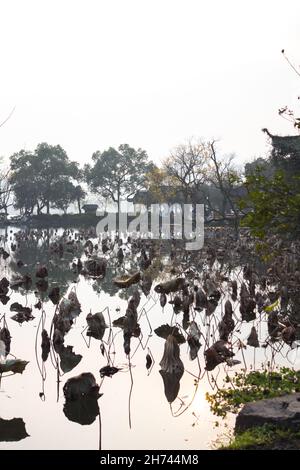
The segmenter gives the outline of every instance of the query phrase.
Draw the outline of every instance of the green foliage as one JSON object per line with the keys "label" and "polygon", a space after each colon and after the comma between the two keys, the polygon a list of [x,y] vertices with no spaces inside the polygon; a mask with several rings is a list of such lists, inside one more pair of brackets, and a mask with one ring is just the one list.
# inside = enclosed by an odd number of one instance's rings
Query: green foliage
{"label": "green foliage", "polygon": [[283,367],[276,372],[260,371],[253,371],[247,374],[243,373],[237,373],[231,378],[226,375],[225,382],[226,386],[213,394],[206,393],[206,398],[209,402],[211,411],[216,415],[224,418],[228,412],[237,413],[242,405],[246,403],[266,398],[271,398],[294,392],[300,392],[300,372],[289,368]]}
{"label": "green foliage", "polygon": [[277,136],[268,134],[271,136],[272,146],[271,157],[271,161],[277,168],[282,169],[289,175],[293,175],[295,173],[300,173],[300,135],[284,136]]}
{"label": "green foliage", "polygon": [[59,181],[53,184],[54,193],[56,189],[56,195],[53,199],[53,207],[62,210],[66,213],[69,206],[72,202],[77,201],[79,214],[81,211],[80,201],[84,198],[86,194],[84,190],[83,190],[81,186],[75,186],[70,180],[66,180],[63,185]]}
{"label": "green foliage", "polygon": [[255,173],[248,176],[245,184],[248,190],[248,194],[246,198],[240,201],[240,209],[248,209],[249,211],[243,219],[241,224],[250,228],[253,235],[261,239],[270,234],[279,234],[283,236],[294,237],[300,236],[300,177],[296,176],[288,179],[282,170],[277,170],[272,177],[268,178],[258,169]]}
{"label": "green foliage", "polygon": [[46,143],[40,143],[33,153],[23,150],[11,156],[11,167],[10,182],[12,185],[15,196],[15,207],[21,209],[31,214],[36,206],[38,213],[46,206],[48,214],[51,206],[60,207],[65,206],[75,199],[75,186],[73,181],[81,178],[77,163],[70,161],[64,149],[60,146],[52,146]]}
{"label": "green foliage", "polygon": [[270,448],[275,447],[277,442],[286,441],[290,445],[291,441],[298,440],[297,447],[298,449],[300,446],[300,432],[296,432],[288,429],[283,429],[270,425],[266,424],[263,426],[255,427],[247,430],[241,433],[236,434],[230,441],[229,444],[220,446],[220,450],[244,450],[252,448]]}
{"label": "green foliage", "polygon": [[251,162],[246,163],[244,169],[244,173],[246,177],[253,175],[258,171],[263,175],[268,178],[272,176],[274,172],[274,168],[270,161],[260,157]]}
{"label": "green foliage", "polygon": [[150,169],[151,165],[149,163],[147,153],[141,149],[136,150],[127,144],[119,145],[118,150],[111,147],[102,153],[98,151],[94,153],[92,158],[94,163],[93,166],[86,165],[85,170],[85,176],[91,190],[106,198],[110,198],[114,202],[119,204],[121,199],[133,194],[139,189],[145,186],[146,174]]}

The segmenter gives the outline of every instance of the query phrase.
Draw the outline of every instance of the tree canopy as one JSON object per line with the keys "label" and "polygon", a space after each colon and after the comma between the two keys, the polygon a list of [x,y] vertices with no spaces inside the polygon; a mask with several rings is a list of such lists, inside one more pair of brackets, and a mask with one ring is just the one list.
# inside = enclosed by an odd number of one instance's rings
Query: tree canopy
{"label": "tree canopy", "polygon": [[11,156],[11,167],[10,180],[15,196],[15,207],[32,214],[35,208],[39,214],[44,207],[50,214],[50,207],[65,208],[68,201],[76,200],[74,192],[76,187],[75,182],[81,178],[80,172],[77,163],[70,161],[64,149],[59,145],[53,146],[46,143],[42,143],[37,146],[34,152],[22,150]]}
{"label": "tree canopy", "polygon": [[105,198],[110,200],[117,204],[119,211],[121,200],[133,195],[140,189],[145,188],[146,178],[146,173],[151,169],[152,165],[149,161],[146,151],[139,148],[137,150],[131,147],[127,144],[122,144],[116,149],[112,147],[102,152],[98,151],[92,155],[93,165],[86,165],[85,170],[86,180],[91,190]]}

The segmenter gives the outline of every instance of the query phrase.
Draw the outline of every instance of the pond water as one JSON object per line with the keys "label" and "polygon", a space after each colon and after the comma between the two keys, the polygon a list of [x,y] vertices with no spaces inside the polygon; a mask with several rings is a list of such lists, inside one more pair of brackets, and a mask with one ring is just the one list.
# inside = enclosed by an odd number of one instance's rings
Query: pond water
{"label": "pond water", "polygon": [[[272,348],[239,348],[239,341],[246,343],[252,326],[256,325],[261,345],[265,341],[267,330],[265,317],[259,314],[254,321],[240,323],[239,302],[231,300],[237,324],[230,341],[239,364],[232,366],[222,363],[209,373],[205,369],[204,351],[218,338],[218,323],[223,313],[225,301],[230,298],[229,282],[235,279],[239,286],[243,279],[242,268],[232,263],[221,263],[217,260],[209,264],[198,255],[188,258],[170,255],[170,246],[160,249],[157,266],[152,272],[153,283],[150,292],[143,293],[139,285],[121,290],[113,284],[112,278],[126,272],[134,272],[139,261],[140,250],[134,251],[131,243],[124,243],[124,261],[120,263],[117,257],[117,246],[103,255],[100,242],[99,248],[90,253],[86,241],[90,239],[94,246],[98,241],[92,234],[70,230],[27,231],[14,227],[1,230],[1,246],[10,256],[1,256],[1,276],[11,281],[17,276],[28,274],[32,279],[32,286],[9,289],[7,302],[0,310],[1,328],[6,324],[11,334],[11,355],[28,362],[23,373],[3,374],[1,378],[0,399],[0,449],[131,449],[210,449],[218,436],[232,428],[234,424],[234,417],[230,416],[216,428],[216,418],[210,411],[205,395],[222,382],[225,374],[232,374],[241,369],[259,368],[266,364],[300,365],[296,349],[292,351],[287,347],[276,351]],[[195,321],[202,333],[198,355],[194,360],[190,360],[188,343],[180,344],[180,354],[184,369],[177,398],[170,404],[166,395],[160,364],[164,351],[165,340],[153,331],[162,324],[176,325],[186,340],[189,333],[181,311],[175,315],[172,303],[167,303],[163,309],[160,304],[160,295],[154,289],[156,284],[183,274],[201,285],[203,272],[217,276],[221,297],[213,314],[209,316],[191,306],[189,322]],[[75,292],[81,306],[81,311],[64,337],[63,352],[60,356],[52,345],[48,359],[44,364],[41,357],[41,334],[43,329],[53,333],[53,319],[59,308],[47,297],[49,290],[57,285],[60,289],[60,298],[67,298],[70,292]],[[90,424],[81,424],[90,410],[83,408],[77,413],[66,409],[63,388],[68,379],[86,372],[92,373],[100,386],[99,411]],[[113,326],[113,321],[125,314],[129,298],[138,287],[141,298],[137,310],[141,333],[139,337],[132,337],[130,357],[124,353],[122,328]],[[75,258],[84,261],[97,255],[108,260],[106,276],[102,279],[78,273],[72,264]],[[101,340],[87,336],[87,315],[102,311],[107,327]],[[16,312],[9,309],[14,302],[32,308],[33,319],[20,324],[11,318]],[[37,289],[35,273],[38,263],[48,267],[48,291]],[[101,378],[98,370],[107,365],[120,369],[111,377]],[[19,418],[14,424],[14,431],[6,431],[3,423],[14,418]],[[52,249],[56,240],[63,245],[63,250]],[[41,309],[34,308],[41,299]],[[168,301],[175,296],[168,296]]]}

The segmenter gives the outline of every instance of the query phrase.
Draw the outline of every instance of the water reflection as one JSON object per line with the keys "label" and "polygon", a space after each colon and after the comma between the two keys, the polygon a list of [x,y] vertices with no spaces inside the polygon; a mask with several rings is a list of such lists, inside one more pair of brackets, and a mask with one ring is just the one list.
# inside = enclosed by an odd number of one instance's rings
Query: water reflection
{"label": "water reflection", "polygon": [[0,441],[19,441],[29,436],[26,431],[25,424],[22,418],[14,418],[9,420],[0,418]]}
{"label": "water reflection", "polygon": [[[6,359],[12,360],[11,352],[28,364],[20,380],[2,373],[0,398],[11,412],[25,399],[26,403],[26,421],[33,427],[28,440],[35,449],[46,445],[71,447],[96,448],[99,432],[100,414],[98,400],[101,394],[103,434],[105,448],[139,448],[206,447],[210,436],[214,436],[213,420],[202,398],[207,390],[214,389],[224,376],[237,370],[261,367],[262,363],[274,368],[277,362],[294,366],[297,359],[295,345],[298,336],[297,327],[291,320],[297,313],[297,297],[291,289],[282,291],[280,296],[282,305],[272,306],[278,299],[282,287],[277,278],[265,282],[263,266],[251,254],[251,244],[248,249],[239,247],[228,256],[221,242],[209,242],[202,253],[185,253],[178,242],[165,243],[127,240],[103,244],[90,233],[82,231],[37,231],[11,232],[3,242],[1,265],[0,298],[8,298],[5,312],[1,319],[0,339],[4,344]],[[38,431],[38,414],[56,430],[51,444]],[[197,433],[191,434],[192,416],[204,410],[209,431],[198,426]],[[89,374],[91,390],[80,389],[76,396],[70,392],[72,383],[78,382],[82,374]],[[71,422],[86,425],[84,434],[70,428],[65,417]],[[180,416],[179,424],[174,423],[173,416]],[[66,437],[60,442],[59,432]],[[26,395],[21,393],[22,387],[26,387]],[[77,376],[69,378],[72,370]],[[184,442],[184,433],[189,436]],[[116,416],[119,424],[116,430]]]}

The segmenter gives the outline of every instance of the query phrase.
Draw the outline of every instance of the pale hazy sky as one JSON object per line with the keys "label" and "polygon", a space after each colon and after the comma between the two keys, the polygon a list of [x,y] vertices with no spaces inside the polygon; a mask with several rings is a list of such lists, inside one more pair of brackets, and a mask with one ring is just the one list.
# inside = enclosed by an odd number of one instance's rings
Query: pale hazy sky
{"label": "pale hazy sky", "polygon": [[280,106],[289,105],[299,109],[300,79],[288,66],[280,52],[283,47],[296,64],[300,64],[300,0],[273,1],[261,0],[23,0],[0,0],[0,122],[16,106],[15,112],[7,124],[0,129],[0,154],[6,157],[22,148],[32,149],[41,141],[64,146],[70,158],[83,163],[89,160],[93,151],[125,143],[146,149],[150,157],[158,162],[167,155],[171,148],[191,136],[220,139],[220,148],[225,152],[235,152],[240,162],[265,154],[267,148],[266,139],[260,128],[267,127],[275,133],[293,132],[292,127],[276,114]]}

